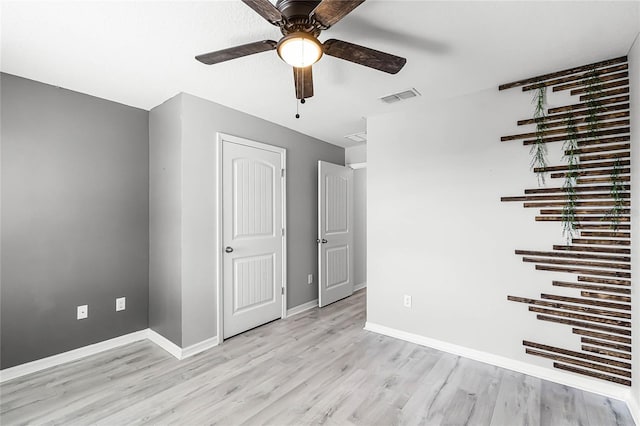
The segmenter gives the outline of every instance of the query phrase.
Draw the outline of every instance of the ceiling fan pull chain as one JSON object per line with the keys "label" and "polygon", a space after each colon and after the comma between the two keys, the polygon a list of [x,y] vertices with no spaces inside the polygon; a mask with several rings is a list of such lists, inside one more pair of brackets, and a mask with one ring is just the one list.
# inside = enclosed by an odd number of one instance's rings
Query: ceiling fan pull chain
{"label": "ceiling fan pull chain", "polygon": [[300,118],[299,109],[299,104],[297,98],[296,100],[296,113],[295,118],[298,119]]}

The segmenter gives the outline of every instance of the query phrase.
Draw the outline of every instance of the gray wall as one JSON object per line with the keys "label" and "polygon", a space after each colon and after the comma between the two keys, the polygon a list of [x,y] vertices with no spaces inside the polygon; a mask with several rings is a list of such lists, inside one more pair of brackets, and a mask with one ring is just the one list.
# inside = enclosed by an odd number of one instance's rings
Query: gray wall
{"label": "gray wall", "polygon": [[182,327],[181,265],[182,261],[181,231],[182,209],[181,191],[182,181],[181,152],[180,148],[182,127],[180,118],[181,108],[181,97],[174,97],[151,111],[149,117],[149,137],[152,142],[149,147],[149,174],[150,178],[149,193],[149,237],[150,241],[149,266],[149,327],[178,345],[181,345]]}
{"label": "gray wall", "polygon": [[367,223],[367,202],[366,198],[367,192],[367,168],[362,168],[354,170],[354,262],[354,282],[356,286],[366,284],[367,280],[367,254],[366,247],[367,241],[366,237]]}
{"label": "gray wall", "polygon": [[[148,112],[2,73],[0,81],[2,115],[1,119],[2,165],[1,202],[1,368],[6,368],[146,328],[148,309]],[[76,305],[89,304],[89,318],[76,321]],[[127,297],[127,310],[115,313],[115,297]]]}
{"label": "gray wall", "polygon": [[[215,228],[217,217],[216,197],[217,183],[215,142],[217,131],[287,148],[287,202],[288,286],[287,307],[291,308],[317,298],[317,284],[307,285],[307,274],[312,273],[317,282],[317,161],[322,160],[344,165],[344,153],[343,149],[238,111],[186,94],[182,94],[177,97],[181,103],[181,110],[169,113],[179,117],[182,139],[180,144],[181,156],[173,161],[182,168],[181,180],[182,220],[178,230],[151,229],[151,252],[154,253],[154,232],[179,232],[181,236],[181,308],[182,334],[178,340],[171,336],[165,336],[184,347],[189,346],[216,335],[216,300],[215,289],[217,273],[215,263],[218,255]],[[156,149],[158,131],[153,127],[161,125],[154,120],[155,108],[151,113],[151,153]],[[165,279],[152,267],[150,288],[165,289],[153,281]],[[151,320],[151,327],[162,334],[154,325],[162,320],[155,318]],[[155,306],[152,296],[150,312],[161,312]],[[154,204],[152,200],[150,217],[154,217]],[[156,185],[152,174],[151,189]],[[153,153],[151,171],[155,169]],[[169,110],[165,104],[157,108]]]}

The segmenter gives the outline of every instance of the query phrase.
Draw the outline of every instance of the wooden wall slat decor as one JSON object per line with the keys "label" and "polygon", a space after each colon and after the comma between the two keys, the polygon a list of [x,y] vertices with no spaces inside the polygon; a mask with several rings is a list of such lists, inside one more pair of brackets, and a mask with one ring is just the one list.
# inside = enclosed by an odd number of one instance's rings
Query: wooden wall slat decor
{"label": "wooden wall slat decor", "polygon": [[[548,114],[552,115],[555,114],[569,111],[582,110],[588,111],[591,106],[590,104],[585,102],[565,106],[552,108],[548,109]],[[593,104],[594,107],[601,107],[607,105],[616,104],[618,103],[629,102],[630,98],[627,94],[623,96],[614,97],[607,99],[602,99],[595,102]]]}
{"label": "wooden wall slat decor", "polygon": [[614,343],[598,340],[593,339],[586,337],[582,337],[581,342],[585,344],[589,344],[604,347],[615,349],[620,351],[631,352],[632,350],[630,346]]}
{"label": "wooden wall slat decor", "polygon": [[[554,114],[550,114],[545,117],[519,120],[516,124],[521,125],[535,124],[541,122],[559,121],[564,120],[566,125],[566,118],[573,117],[571,118],[581,117],[590,115],[590,109],[579,109],[568,112]],[[631,104],[627,103],[619,103],[611,105],[609,104],[598,106],[599,113],[606,113],[624,110],[628,110]],[[583,105],[582,103],[577,105]]]}
{"label": "wooden wall slat decor", "polygon": [[558,281],[553,281],[552,284],[554,286],[572,288],[591,290],[598,291],[605,291],[617,293],[627,294],[631,294],[630,289],[626,288],[622,288],[610,287],[595,285],[575,283],[566,282]]}
{"label": "wooden wall slat decor", "polygon": [[535,84],[545,82],[543,81],[583,72],[592,72],[600,68],[623,63],[628,63],[626,55],[622,57],[611,59],[590,64],[563,70],[517,81],[500,85],[498,90],[504,90],[515,87],[522,86],[529,84]]}
{"label": "wooden wall slat decor", "polygon": [[632,383],[630,380],[624,379],[619,378],[583,369],[570,366],[562,363],[554,362],[553,364],[554,368],[569,371],[575,373],[593,377],[599,379],[613,382],[630,387]]}
{"label": "wooden wall slat decor", "polygon": [[[552,92],[568,91],[568,96],[576,96],[579,102],[546,109],[547,115],[519,120],[517,126],[532,126],[530,130],[500,137],[501,142],[521,141],[524,146],[542,143],[565,142],[570,136],[574,142],[573,149],[562,149],[563,155],[572,155],[578,162],[574,165],[553,163],[532,171],[545,174],[552,179],[575,178],[573,189],[558,184],[548,187],[526,188],[523,195],[501,196],[501,202],[522,202],[524,208],[539,208],[539,215],[533,215],[535,222],[565,222],[566,206],[570,195],[575,232],[569,236],[566,244],[552,244],[552,251],[515,249],[523,262],[535,265],[536,270],[577,275],[577,280],[551,280],[551,289],[564,288],[564,295],[541,291],[540,299],[508,295],[507,301],[526,304],[537,320],[570,328],[573,341],[566,343],[571,347],[556,347],[540,342],[522,341],[526,354],[550,359],[554,368],[631,387],[632,334],[631,311],[631,199],[630,122],[631,112],[627,57],[620,57],[499,85],[499,91],[521,86],[522,91],[533,91],[543,87],[552,88]],[[569,121],[576,131],[567,129]],[[613,197],[614,184],[617,196]]]}

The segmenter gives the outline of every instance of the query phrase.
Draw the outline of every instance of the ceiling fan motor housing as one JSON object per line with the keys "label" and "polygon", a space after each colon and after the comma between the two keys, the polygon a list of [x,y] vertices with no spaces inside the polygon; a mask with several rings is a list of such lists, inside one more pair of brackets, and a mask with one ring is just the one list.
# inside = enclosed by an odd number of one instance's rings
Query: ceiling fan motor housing
{"label": "ceiling fan motor housing", "polygon": [[309,16],[320,2],[312,0],[278,0],[276,6],[281,13],[286,19],[281,28],[283,35],[287,35],[296,32],[304,32],[312,35],[316,38],[320,33],[321,27],[313,20]]}

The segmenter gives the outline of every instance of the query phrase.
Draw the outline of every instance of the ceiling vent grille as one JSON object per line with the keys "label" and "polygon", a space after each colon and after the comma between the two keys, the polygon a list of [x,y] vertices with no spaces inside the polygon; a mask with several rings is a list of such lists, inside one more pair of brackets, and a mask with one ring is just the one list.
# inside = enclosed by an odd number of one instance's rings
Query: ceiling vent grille
{"label": "ceiling vent grille", "polygon": [[358,133],[344,136],[345,138],[358,143],[366,142],[367,140],[367,136],[366,132],[360,132],[362,133]]}
{"label": "ceiling vent grille", "polygon": [[385,103],[390,104],[395,103],[416,97],[421,96],[421,95],[415,88],[411,88],[411,89],[381,97],[380,100]]}

